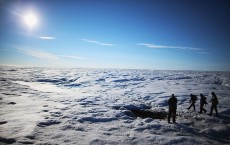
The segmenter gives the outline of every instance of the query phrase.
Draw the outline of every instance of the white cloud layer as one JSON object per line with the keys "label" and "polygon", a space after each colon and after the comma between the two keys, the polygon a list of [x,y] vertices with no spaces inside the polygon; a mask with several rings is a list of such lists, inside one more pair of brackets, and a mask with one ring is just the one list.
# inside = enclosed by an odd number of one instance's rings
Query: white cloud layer
{"label": "white cloud layer", "polygon": [[39,37],[41,39],[48,40],[52,40],[57,39],[55,37],[43,36]]}
{"label": "white cloud layer", "polygon": [[168,48],[175,49],[190,50],[198,51],[202,51],[204,49],[198,48],[189,47],[177,46],[172,46],[158,45],[146,43],[137,43],[137,45],[144,46],[149,48],[158,49]]}
{"label": "white cloud layer", "polygon": [[114,46],[114,44],[108,43],[104,43],[97,41],[86,39],[80,39],[86,42],[92,43],[104,46]]}

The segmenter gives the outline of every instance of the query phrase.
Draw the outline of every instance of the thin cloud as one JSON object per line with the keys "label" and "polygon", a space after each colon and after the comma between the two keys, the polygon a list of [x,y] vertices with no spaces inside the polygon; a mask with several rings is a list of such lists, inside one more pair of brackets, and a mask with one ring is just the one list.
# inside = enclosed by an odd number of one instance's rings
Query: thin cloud
{"label": "thin cloud", "polygon": [[158,45],[146,43],[137,43],[137,45],[144,46],[149,48],[158,49],[168,48],[173,49],[179,49],[186,50],[201,51],[205,49],[190,47],[176,46],[172,46]]}
{"label": "thin cloud", "polygon": [[41,39],[48,40],[52,40],[57,39],[55,37],[43,36],[39,37]]}
{"label": "thin cloud", "polygon": [[17,47],[16,48],[19,53],[20,53],[31,56],[42,59],[49,60],[59,60],[60,57],[67,58],[78,59],[85,60],[89,58],[87,58],[78,56],[68,55],[58,55],[50,53],[43,51],[32,49],[20,47],[21,48]]}
{"label": "thin cloud", "polygon": [[17,49],[19,53],[25,54],[31,56],[42,59],[51,60],[56,60],[60,59],[55,55],[47,52],[31,49],[25,48],[15,48]]}
{"label": "thin cloud", "polygon": [[86,39],[80,39],[86,42],[92,43],[104,46],[114,46],[114,44],[108,43],[104,43],[97,41]]}
{"label": "thin cloud", "polygon": [[76,56],[68,55],[59,55],[57,56],[68,58],[79,59],[83,60],[88,59],[88,58]]}

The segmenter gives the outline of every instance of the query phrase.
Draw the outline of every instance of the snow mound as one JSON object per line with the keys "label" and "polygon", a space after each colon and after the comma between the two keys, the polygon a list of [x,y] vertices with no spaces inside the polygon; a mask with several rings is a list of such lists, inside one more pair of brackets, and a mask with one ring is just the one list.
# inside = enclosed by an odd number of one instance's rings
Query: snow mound
{"label": "snow mound", "polygon": [[37,126],[42,127],[44,127],[57,124],[62,123],[60,121],[56,120],[44,120],[46,121],[42,121],[37,124]]}
{"label": "snow mound", "polygon": [[203,130],[200,131],[200,133],[208,135],[215,137],[225,138],[226,139],[230,139],[230,124],[226,124],[228,125],[222,125],[211,128],[207,128]]}

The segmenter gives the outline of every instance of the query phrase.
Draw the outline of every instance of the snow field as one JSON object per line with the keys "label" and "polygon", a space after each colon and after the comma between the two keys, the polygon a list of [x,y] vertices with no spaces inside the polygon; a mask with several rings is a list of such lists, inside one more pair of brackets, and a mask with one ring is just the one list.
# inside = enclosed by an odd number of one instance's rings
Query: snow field
{"label": "snow field", "polygon": [[[5,144],[13,143],[14,144],[98,144],[162,144],[166,145],[173,144],[230,144],[230,110],[229,105],[230,101],[229,72],[208,72],[186,71],[163,71],[135,70],[69,69],[23,68],[16,68],[2,67],[0,73],[0,105],[1,109],[0,116],[0,143]],[[131,110],[134,109],[148,109],[152,110],[167,111],[167,100],[172,93],[178,97],[177,124],[168,124],[166,119],[141,118],[136,116]],[[219,100],[219,118],[205,114],[199,114],[199,100],[196,104],[196,111],[188,111],[189,97],[190,93],[198,95],[202,93],[210,100],[212,91],[215,91]],[[205,108],[209,113],[210,107],[210,102]]]}

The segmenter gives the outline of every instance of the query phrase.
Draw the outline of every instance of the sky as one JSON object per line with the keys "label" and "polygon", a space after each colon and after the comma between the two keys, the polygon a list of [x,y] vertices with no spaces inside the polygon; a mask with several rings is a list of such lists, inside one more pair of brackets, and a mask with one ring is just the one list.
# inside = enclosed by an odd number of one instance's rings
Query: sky
{"label": "sky", "polygon": [[110,68],[133,69],[175,70],[197,70],[220,71],[230,71],[230,12],[230,2],[227,0],[173,0],[175,1],[167,0],[54,0],[0,0],[0,65],[7,65],[31,66],[42,67],[62,67],[85,68]]}

